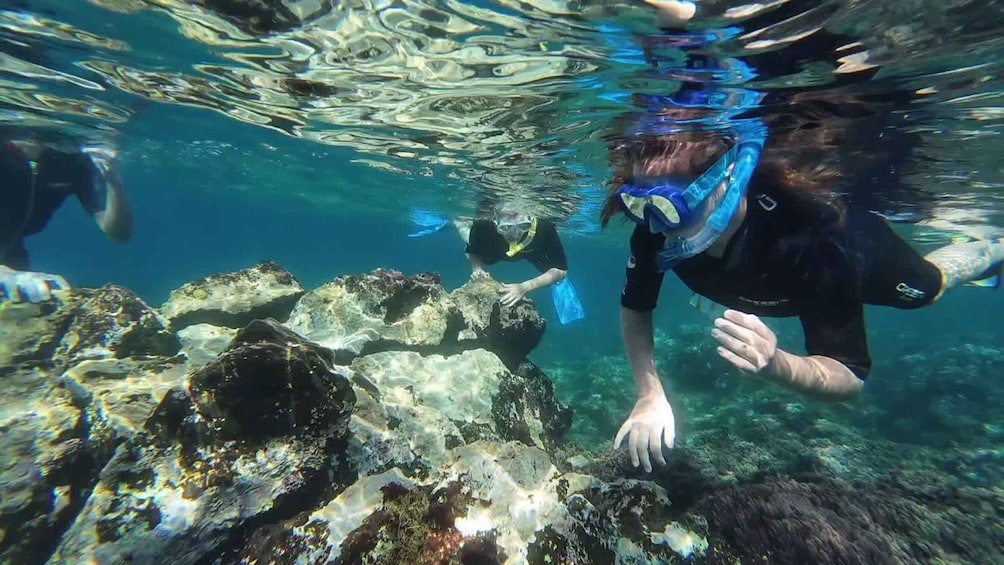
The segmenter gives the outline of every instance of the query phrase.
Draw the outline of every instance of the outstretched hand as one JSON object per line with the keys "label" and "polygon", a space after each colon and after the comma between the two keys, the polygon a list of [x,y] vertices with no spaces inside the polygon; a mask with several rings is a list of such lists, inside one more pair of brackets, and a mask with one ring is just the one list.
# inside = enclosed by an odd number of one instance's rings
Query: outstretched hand
{"label": "outstretched hand", "polygon": [[652,468],[651,457],[660,465],[666,465],[666,461],[662,450],[663,446],[673,448],[675,440],[675,419],[671,406],[663,393],[659,392],[642,397],[638,399],[631,413],[618,432],[614,441],[614,450],[619,449],[624,438],[628,436],[628,450],[633,467],[637,467],[640,463],[646,472],[651,472]]}
{"label": "outstretched hand", "polygon": [[12,302],[20,302],[24,301],[34,303],[42,302],[50,299],[52,291],[59,290],[65,290],[71,288],[68,282],[62,276],[38,272],[24,271],[18,271],[0,266],[0,300],[6,299]]}
{"label": "outstretched hand", "polygon": [[526,292],[522,284],[502,284],[499,290],[500,297],[500,301],[503,306],[512,306],[524,298]]}
{"label": "outstretched hand", "polygon": [[766,326],[757,316],[729,309],[725,311],[723,316],[715,320],[712,335],[720,344],[717,350],[718,354],[739,369],[746,372],[759,373],[769,368],[777,353],[777,339],[775,333]]}

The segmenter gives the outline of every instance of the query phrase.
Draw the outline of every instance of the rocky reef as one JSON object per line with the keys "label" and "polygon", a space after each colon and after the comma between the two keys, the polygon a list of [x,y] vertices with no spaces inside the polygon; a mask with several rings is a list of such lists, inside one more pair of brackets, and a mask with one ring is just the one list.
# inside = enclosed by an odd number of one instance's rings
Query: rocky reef
{"label": "rocky reef", "polygon": [[[666,467],[646,475],[606,448],[629,400],[603,386],[592,393],[564,393],[577,412],[572,439],[573,412],[554,391],[574,377],[585,391],[589,376],[616,370],[612,358],[589,367],[542,370],[527,358],[544,336],[545,323],[527,298],[509,309],[498,305],[496,281],[472,281],[450,293],[433,273],[408,276],[388,269],[341,277],[309,291],[279,265],[264,263],[239,272],[212,276],[181,287],[157,310],[119,286],[61,291],[46,304],[0,304],[0,375],[6,386],[0,405],[0,563],[429,563],[840,563],[993,562],[1004,558],[1001,478],[975,433],[994,434],[965,420],[960,431],[968,432],[966,476],[951,479],[952,454],[928,445],[944,436],[928,429],[925,446],[896,444],[904,409],[929,385],[918,369],[908,388],[871,410],[853,427],[839,409],[798,403],[774,391],[746,383],[709,381],[696,329],[659,337],[679,370],[694,377],[675,381],[682,398],[680,443]],[[980,388],[931,407],[932,414],[975,402]],[[991,363],[1000,350],[959,351],[972,363]],[[887,436],[865,433],[868,426],[887,428]]]}

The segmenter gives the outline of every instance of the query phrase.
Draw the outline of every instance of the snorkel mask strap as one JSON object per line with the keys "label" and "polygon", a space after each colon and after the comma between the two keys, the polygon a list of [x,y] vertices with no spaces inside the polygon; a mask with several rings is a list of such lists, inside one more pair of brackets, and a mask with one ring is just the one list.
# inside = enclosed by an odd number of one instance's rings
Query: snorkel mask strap
{"label": "snorkel mask strap", "polygon": [[513,243],[509,243],[509,247],[506,253],[507,256],[511,258],[516,256],[526,248],[535,237],[538,224],[536,217],[531,219],[530,227],[527,233],[519,242]]}
{"label": "snorkel mask strap", "polygon": [[736,214],[758,162],[766,136],[766,128],[762,123],[756,122],[741,136],[739,141],[726,156],[733,155],[735,160],[722,159],[686,191],[694,190],[690,198],[700,196],[703,192],[705,197],[728,176],[728,168],[732,166],[731,176],[728,178],[726,192],[722,200],[697,234],[684,240],[668,242],[667,246],[659,253],[659,269],[663,272],[670,270],[683,260],[703,252],[718,240]]}

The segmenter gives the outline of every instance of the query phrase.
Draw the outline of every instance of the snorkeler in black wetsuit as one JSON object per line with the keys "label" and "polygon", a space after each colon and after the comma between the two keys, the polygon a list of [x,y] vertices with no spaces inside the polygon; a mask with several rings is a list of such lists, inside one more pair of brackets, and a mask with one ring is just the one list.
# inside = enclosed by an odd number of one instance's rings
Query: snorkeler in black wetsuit
{"label": "snorkeler in black wetsuit", "polygon": [[567,275],[568,265],[561,239],[553,222],[514,211],[503,209],[495,213],[494,219],[473,219],[461,218],[454,222],[466,243],[465,253],[472,268],[472,279],[489,277],[484,267],[502,261],[528,260],[543,274],[526,281],[514,284],[503,284],[500,290],[502,305],[509,306],[515,304],[529,292],[561,282]]}
{"label": "snorkeler in black wetsuit", "polygon": [[[634,410],[618,434],[615,444],[629,436],[632,461],[651,469],[649,454],[663,464],[662,444],[672,447],[674,419],[654,366],[653,312],[665,272],[672,271],[695,293],[729,308],[715,320],[712,335],[719,343],[718,354],[738,368],[818,399],[845,400],[858,395],[871,368],[862,305],[870,304],[909,309],[930,305],[955,286],[992,277],[999,279],[1004,259],[1004,240],[951,245],[921,257],[874,212],[828,202],[799,187],[784,184],[791,176],[782,163],[761,163],[744,191],[736,188],[730,172],[714,178],[713,187],[698,205],[689,210],[672,202],[671,193],[678,190],[657,180],[690,174],[707,175],[695,170],[709,167],[700,157],[710,154],[698,143],[671,145],[691,152],[690,156],[668,150],[646,165],[629,164],[621,171],[644,170],[652,177],[619,177],[604,212],[604,224],[619,211],[638,223],[631,238],[631,254],[621,299],[624,342],[640,396]],[[798,316],[804,326],[806,357],[779,349],[775,335],[757,316],[779,317]],[[745,193],[721,231],[707,229],[733,189]],[[671,140],[648,140],[654,145]]]}
{"label": "snorkeler in black wetsuit", "polygon": [[24,245],[24,238],[41,232],[67,197],[73,195],[108,237],[115,242],[125,242],[131,237],[132,215],[119,181],[114,159],[100,151],[68,150],[53,148],[33,140],[7,139],[0,143],[0,219],[0,300],[39,302],[49,298],[52,290],[70,288],[62,276],[30,271],[30,261]]}
{"label": "snorkeler in black wetsuit", "polygon": [[[632,463],[651,471],[651,458],[664,465],[663,446],[672,447],[675,439],[675,419],[654,364],[653,315],[664,274],[672,270],[695,293],[729,308],[715,320],[712,335],[719,344],[717,354],[737,368],[812,397],[833,400],[853,399],[861,390],[870,368],[863,312],[864,303],[912,309],[932,304],[951,288],[992,277],[999,280],[1004,258],[1004,240],[974,242],[944,247],[922,258],[875,213],[826,198],[836,176],[810,162],[800,168],[793,155],[811,147],[801,147],[798,127],[777,127],[766,118],[734,121],[731,130],[696,132],[642,127],[611,148],[615,171],[603,217],[604,226],[618,212],[636,222],[622,297],[621,322],[625,347],[638,393],[636,404],[615,438],[615,448],[627,437]],[[758,316],[799,316],[805,332],[806,357],[779,349],[776,336]],[[700,118],[700,107],[669,104],[653,123]],[[873,170],[869,169],[854,177],[870,182]],[[831,131],[845,134],[843,122]]]}

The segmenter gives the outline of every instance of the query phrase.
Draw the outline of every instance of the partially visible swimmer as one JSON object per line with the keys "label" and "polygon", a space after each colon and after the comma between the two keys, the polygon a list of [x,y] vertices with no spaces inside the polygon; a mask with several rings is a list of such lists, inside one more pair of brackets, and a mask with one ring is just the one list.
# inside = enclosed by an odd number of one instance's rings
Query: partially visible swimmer
{"label": "partially visible swimmer", "polygon": [[[652,459],[665,465],[662,447],[672,448],[675,440],[675,418],[654,363],[653,314],[665,273],[674,272],[695,294],[694,301],[722,305],[724,312],[714,319],[711,335],[718,341],[717,353],[734,367],[813,398],[834,401],[853,399],[860,393],[871,368],[863,309],[864,303],[910,310],[933,304],[948,291],[962,284],[999,285],[1004,255],[1004,240],[971,242],[942,248],[922,257],[893,231],[878,214],[830,199],[833,177],[828,178],[817,168],[807,175],[782,158],[760,158],[767,132],[751,128],[729,133],[695,133],[635,135],[611,149],[615,173],[602,217],[603,226],[621,212],[637,224],[631,237],[625,284],[621,297],[621,326],[626,353],[637,389],[637,402],[613,441],[616,450],[626,437],[632,463],[650,472]],[[796,355],[778,347],[776,335],[759,317],[800,317],[808,356]]]}
{"label": "partially visible swimmer", "polygon": [[485,267],[501,261],[527,260],[535,266],[541,274],[535,277],[519,283],[503,284],[499,290],[501,303],[505,306],[511,306],[517,303],[529,292],[561,283],[567,277],[568,265],[564,249],[556,227],[550,220],[541,219],[507,206],[503,205],[496,208],[491,218],[459,218],[453,221],[466,245],[465,252],[472,270],[471,279],[491,278]]}
{"label": "partially visible swimmer", "polygon": [[0,203],[0,300],[39,302],[49,299],[53,290],[70,288],[63,276],[32,271],[28,254],[24,245],[24,238],[42,232],[54,213],[70,195],[74,196],[108,238],[122,244],[130,239],[132,230],[132,213],[121,184],[115,157],[109,150],[76,146],[71,149],[51,146],[31,137],[10,137],[0,142]]}

